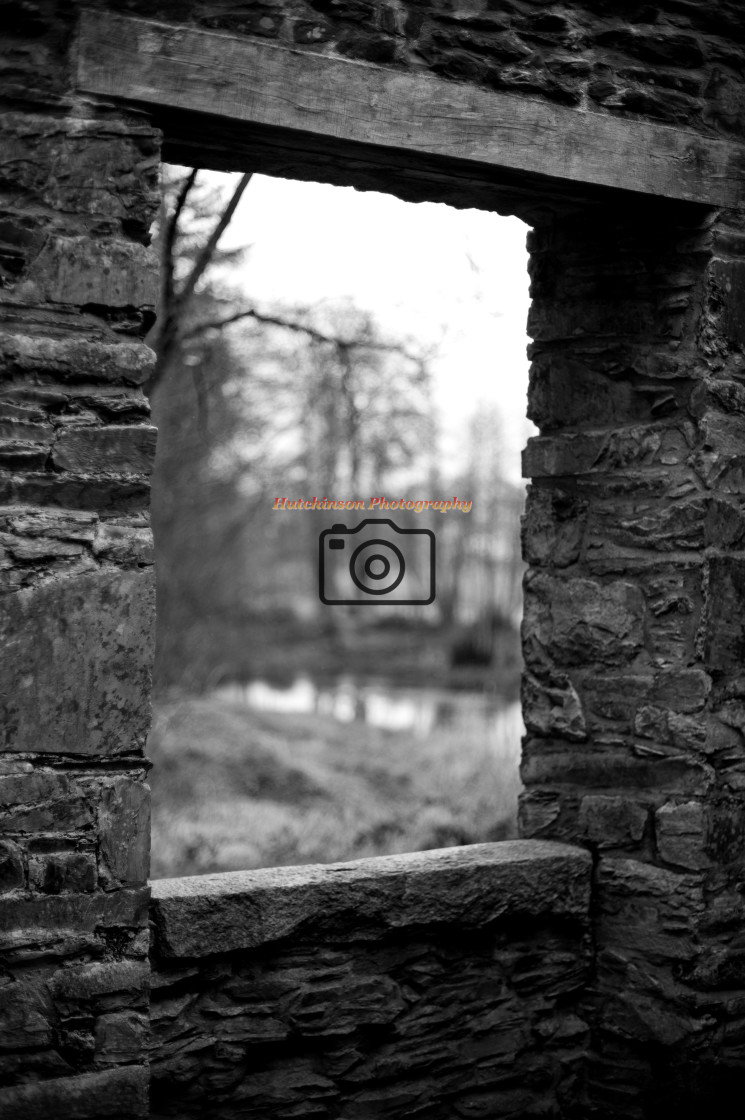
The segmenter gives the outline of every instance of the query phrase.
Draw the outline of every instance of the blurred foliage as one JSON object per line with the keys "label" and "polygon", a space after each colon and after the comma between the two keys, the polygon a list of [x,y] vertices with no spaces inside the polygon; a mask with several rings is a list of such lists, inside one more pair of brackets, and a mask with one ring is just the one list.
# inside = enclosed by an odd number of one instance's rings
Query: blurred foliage
{"label": "blurred foliage", "polygon": [[[459,476],[449,478],[440,459],[429,367],[433,354],[412,339],[386,337],[371,313],[347,301],[305,307],[249,305],[235,266],[250,268],[250,249],[223,251],[218,242],[251,176],[243,176],[231,190],[207,187],[193,170],[164,168],[162,205],[156,235],[162,262],[161,306],[151,341],[159,357],[150,393],[154,419],[159,429],[152,507],[157,552],[158,618],[155,688],[175,685],[200,692],[222,679],[262,673],[276,664],[275,642],[293,667],[298,644],[317,671],[333,671],[359,646],[366,672],[396,664],[391,652],[364,656],[381,643],[365,640],[364,631],[380,623],[379,612],[320,608],[317,591],[317,535],[331,523],[329,513],[280,514],[271,510],[274,497],[357,498],[380,494],[445,497],[454,492],[473,501],[471,514],[397,514],[400,527],[433,528],[437,533],[438,595],[435,609],[415,608],[409,621],[422,621],[418,642],[435,644],[440,661],[489,665],[501,659],[511,680],[515,677],[514,626],[520,612],[519,522],[523,493],[505,481],[499,410],[479,405],[465,438],[469,458]],[[309,627],[318,640],[315,653],[308,638]]]}
{"label": "blurred foliage", "polygon": [[[317,613],[317,544],[320,518],[279,518],[271,509],[274,496],[356,496],[373,485],[379,489],[401,470],[427,470],[436,454],[427,354],[408,340],[385,337],[372,316],[349,302],[308,307],[250,307],[225,266],[246,260],[247,250],[221,254],[218,234],[245,178],[228,198],[202,188],[195,173],[166,168],[158,235],[163,271],[159,324],[150,340],[159,356],[150,396],[159,439],[153,483],[153,525],[157,546],[158,628],[156,687],[176,683],[199,690],[231,670],[222,633],[242,633],[245,643],[257,635],[251,620],[286,605],[300,615]],[[196,633],[207,646],[192,657]]]}
{"label": "blurred foliage", "polygon": [[155,764],[151,780],[153,797],[153,877],[164,877],[289,864],[335,861],[503,839],[514,835],[516,802],[520,786],[517,768],[520,740],[519,713],[514,705],[512,718],[489,727],[475,713],[457,726],[437,728],[427,736],[385,731],[356,722],[341,723],[325,715],[257,712],[215,697],[207,698],[174,698],[159,705],[149,749]]}

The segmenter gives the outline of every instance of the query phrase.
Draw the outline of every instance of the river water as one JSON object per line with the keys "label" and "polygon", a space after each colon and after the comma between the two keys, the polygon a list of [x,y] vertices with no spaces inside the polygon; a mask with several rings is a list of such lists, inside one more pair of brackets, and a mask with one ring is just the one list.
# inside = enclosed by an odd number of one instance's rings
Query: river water
{"label": "river water", "polygon": [[231,703],[238,703],[257,710],[302,714],[311,713],[331,717],[340,722],[360,721],[385,730],[408,732],[424,737],[441,728],[482,728],[487,739],[494,744],[496,753],[510,758],[514,767],[518,764],[520,743],[524,730],[520,703],[484,693],[426,688],[397,687],[386,681],[374,680],[360,681],[347,677],[322,684],[300,675],[286,688],[262,680],[224,684],[214,694]]}

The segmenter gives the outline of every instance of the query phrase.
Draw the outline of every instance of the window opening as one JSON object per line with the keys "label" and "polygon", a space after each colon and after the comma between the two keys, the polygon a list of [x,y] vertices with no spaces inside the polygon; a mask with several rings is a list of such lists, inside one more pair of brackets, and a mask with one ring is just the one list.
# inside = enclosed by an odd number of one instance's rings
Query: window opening
{"label": "window opening", "polygon": [[[518,219],[321,184],[166,167],[157,240],[163,260],[161,311],[152,342],[162,357],[150,393],[160,438],[152,499],[158,578],[158,635],[152,737],[153,877],[347,859],[506,838],[514,833],[522,726],[518,703],[520,594],[519,520],[524,498],[518,455],[531,431],[526,412],[527,228]],[[357,525],[373,519],[391,520],[383,545],[351,547]],[[427,533],[434,533],[436,598],[426,603]],[[377,588],[398,600],[369,609]],[[318,541],[329,535],[324,560]]]}

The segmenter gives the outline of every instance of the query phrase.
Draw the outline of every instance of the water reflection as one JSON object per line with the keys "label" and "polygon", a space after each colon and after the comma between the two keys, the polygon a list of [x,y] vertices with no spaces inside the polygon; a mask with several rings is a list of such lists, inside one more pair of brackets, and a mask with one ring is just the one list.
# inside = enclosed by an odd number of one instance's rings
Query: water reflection
{"label": "water reflection", "polygon": [[242,703],[253,709],[285,713],[312,713],[331,717],[341,722],[359,721],[389,731],[407,731],[421,737],[428,735],[436,728],[481,724],[496,732],[502,741],[511,740],[519,744],[524,730],[519,702],[508,702],[480,693],[418,688],[399,688],[377,681],[358,682],[351,678],[342,678],[332,683],[317,684],[306,676],[300,676],[288,687],[282,688],[262,680],[222,685],[215,694],[230,703]]}

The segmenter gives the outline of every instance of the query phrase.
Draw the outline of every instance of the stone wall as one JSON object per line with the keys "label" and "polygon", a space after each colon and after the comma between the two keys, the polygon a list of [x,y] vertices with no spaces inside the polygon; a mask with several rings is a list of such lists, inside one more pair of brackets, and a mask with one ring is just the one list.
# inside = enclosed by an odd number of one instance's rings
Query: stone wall
{"label": "stone wall", "polygon": [[[400,1028],[418,1054],[421,1021],[437,1040],[428,1079],[444,1053],[458,1067],[462,1115],[576,1102],[576,1052],[587,1044],[582,1021],[592,1027],[591,1109],[615,1118],[654,1115],[684,1100],[699,1110],[745,1084],[744,801],[745,524],[742,505],[745,434],[745,232],[742,215],[561,184],[561,198],[511,176],[511,196],[495,191],[492,204],[530,218],[533,358],[530,410],[542,433],[526,452],[525,473],[533,479],[525,525],[526,554],[524,836],[581,841],[597,860],[593,928],[597,966],[578,1016],[569,947],[558,1007],[569,1001],[571,1016],[553,1028],[550,979],[539,970],[537,1003],[512,966],[545,948],[555,914],[510,926],[504,913],[474,922],[457,940],[446,917],[394,930],[381,917],[340,943],[319,918],[254,946],[224,941],[210,960],[175,940],[169,912],[195,915],[172,886],[157,900],[156,1101],[167,1112],[164,1075],[182,1086],[184,1109],[252,1090],[279,1117],[316,1085],[316,1116],[345,1100],[361,1116],[379,1106],[363,1096],[379,1075],[403,1094],[377,1103],[390,1114],[412,1108],[418,1089],[391,1064]],[[145,1116],[147,792],[144,755],[152,618],[147,483],[154,438],[141,388],[151,359],[141,340],[152,320],[156,275],[146,239],[155,209],[159,138],[145,115],[80,97],[73,84],[76,4],[6,3],[0,94],[0,277],[4,307],[0,345],[0,584],[7,649],[0,691],[5,738],[0,756],[0,976],[0,1110],[4,1116]],[[501,5],[330,0],[190,3],[101,0],[91,6],[251,36],[391,67],[429,69],[444,77],[597,113],[659,121],[726,138],[743,135],[745,11],[732,0],[618,7],[596,0],[566,6],[506,0]],[[491,952],[512,1004],[484,1007],[484,1034],[493,1055],[512,1031],[499,1016],[511,1005],[520,1021],[516,1062],[537,1078],[530,1106],[491,1066],[487,1089],[479,1081],[479,1045],[463,1056],[435,1012],[442,968],[465,978],[456,1000],[482,1007]],[[463,179],[451,184],[440,166],[400,188],[409,198],[441,197],[464,204]],[[277,1026],[254,1006],[248,1027],[242,1002],[257,977],[289,1008]],[[193,157],[236,162],[238,146],[216,155],[224,136],[190,129]],[[349,182],[364,171],[324,148],[311,174]],[[270,1079],[250,1081],[242,1054],[258,1069],[276,1049],[286,1099],[271,1098]],[[450,1116],[452,1090],[437,1076],[426,1107]],[[372,994],[361,1019],[354,1016],[357,961]],[[271,166],[309,175],[299,148]],[[189,1023],[180,1058],[175,1057],[180,997]],[[314,981],[316,959],[320,986],[339,983],[341,1003],[330,1006]],[[396,992],[397,1018],[380,1013],[381,992]],[[334,1041],[313,1032],[315,998]],[[357,1059],[338,1038],[365,1041],[367,1059]],[[293,1005],[286,977],[294,976],[308,1006]]]}
{"label": "stone wall", "polygon": [[425,69],[455,81],[586,109],[694,127],[702,131],[741,137],[745,123],[745,93],[742,80],[742,46],[745,35],[745,16],[738,0],[721,0],[705,5],[692,0],[664,0],[659,4],[636,3],[621,5],[595,0],[546,5],[545,0],[502,0],[498,4],[477,0],[391,0],[238,0],[106,0],[90,6],[167,22],[264,38],[302,49],[376,63],[395,69]]}
{"label": "stone wall", "polygon": [[743,290],[743,219],[669,204],[632,203],[580,221],[550,222],[530,235],[532,289],[530,414],[542,431],[524,453],[525,474],[533,478],[524,525],[524,553],[531,566],[525,584],[523,705],[528,732],[523,755],[522,834],[582,841],[597,854],[597,973],[589,999],[597,1027],[592,1096],[604,1115],[655,1115],[661,1101],[710,1103],[745,1080],[741,1022],[744,1003],[742,870],[745,845],[742,654],[744,648],[742,450],[745,445],[745,362],[732,311]]}
{"label": "stone wall", "polygon": [[3,307],[0,336],[0,629],[3,648],[0,690],[0,1110],[3,1117],[139,1117],[147,1114],[146,1031],[147,1027],[149,808],[144,747],[148,727],[154,600],[147,483],[156,439],[141,386],[153,358],[141,340],[153,316],[156,270],[147,239],[157,200],[159,137],[144,120],[87,104],[69,93],[68,28],[54,22],[52,6],[22,4],[5,6],[0,112],[0,279]]}
{"label": "stone wall", "polygon": [[257,1116],[263,1119],[421,1116],[430,1119],[569,1116],[582,1101],[588,1027],[576,1010],[591,964],[589,928],[590,857],[584,851],[554,844],[517,841],[327,866],[214,875],[153,883],[154,950],[152,984],[151,1116],[164,1118]]}

